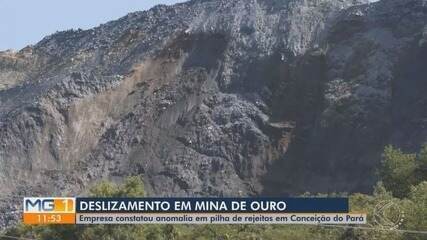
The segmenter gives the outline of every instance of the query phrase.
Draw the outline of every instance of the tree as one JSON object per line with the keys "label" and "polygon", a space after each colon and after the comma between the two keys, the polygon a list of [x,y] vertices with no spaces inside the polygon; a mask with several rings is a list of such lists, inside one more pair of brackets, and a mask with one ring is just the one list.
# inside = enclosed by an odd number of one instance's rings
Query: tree
{"label": "tree", "polygon": [[[427,230],[427,180],[417,185],[412,187],[409,195],[409,199],[403,204],[405,212],[405,216],[403,228],[408,230],[425,231]],[[411,234],[406,234],[404,239],[414,239],[418,240],[425,239],[425,235]]]}
{"label": "tree", "polygon": [[382,158],[382,165],[380,171],[380,176],[385,188],[393,193],[393,195],[400,198],[407,197],[411,191],[411,187],[417,185],[423,181],[427,180],[427,145],[424,145],[418,154],[410,153],[404,153],[399,149],[394,148],[391,146],[387,146],[384,151]]}
{"label": "tree", "polygon": [[427,179],[427,144],[425,144],[418,155],[418,163],[417,161],[418,167],[416,172],[416,176],[419,181],[426,181]]}
{"label": "tree", "polygon": [[396,149],[391,146],[387,146],[383,154],[382,161],[382,165],[380,171],[380,175],[383,183],[386,189],[392,192],[394,196],[399,197],[404,197],[408,195],[410,191],[411,186],[416,180],[415,172],[417,168],[416,158],[417,159],[416,154],[407,154],[403,153],[400,149]]}

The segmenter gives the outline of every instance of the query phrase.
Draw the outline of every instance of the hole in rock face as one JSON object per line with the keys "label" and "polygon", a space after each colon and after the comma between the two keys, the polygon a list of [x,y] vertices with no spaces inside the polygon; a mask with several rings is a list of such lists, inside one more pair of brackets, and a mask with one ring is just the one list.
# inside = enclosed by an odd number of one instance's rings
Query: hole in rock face
{"label": "hole in rock face", "polygon": [[227,46],[228,42],[228,38],[225,34],[219,33],[200,33],[190,34],[182,33],[175,38],[166,46],[158,53],[158,58],[171,59],[176,59],[180,57],[184,53],[189,54],[187,61],[187,67],[204,67],[208,68],[212,65],[206,64],[206,63],[213,59],[216,60],[221,57],[225,50]]}
{"label": "hole in rock face", "polygon": [[228,41],[225,35],[217,33],[211,34],[200,33],[202,34],[188,35],[182,35],[178,37],[174,44],[170,48],[177,50],[181,50],[189,54],[184,65],[184,69],[193,68],[205,68],[208,72],[212,69],[216,68],[227,46]]}

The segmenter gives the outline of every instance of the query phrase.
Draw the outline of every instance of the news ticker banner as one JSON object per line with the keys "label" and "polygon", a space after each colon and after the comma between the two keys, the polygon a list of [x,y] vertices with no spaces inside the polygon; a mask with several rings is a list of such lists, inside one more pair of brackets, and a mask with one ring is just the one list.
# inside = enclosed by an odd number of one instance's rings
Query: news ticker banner
{"label": "news ticker banner", "polygon": [[366,213],[350,213],[348,199],[344,198],[24,198],[23,207],[23,224],[366,224]]}

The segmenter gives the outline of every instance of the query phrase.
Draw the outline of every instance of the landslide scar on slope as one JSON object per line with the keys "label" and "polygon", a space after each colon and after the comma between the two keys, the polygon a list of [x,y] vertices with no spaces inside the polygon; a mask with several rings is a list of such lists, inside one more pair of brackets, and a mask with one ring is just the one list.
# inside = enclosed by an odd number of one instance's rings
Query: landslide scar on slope
{"label": "landslide scar on slope", "polygon": [[[141,103],[143,96],[149,96],[161,86],[167,83],[171,79],[180,71],[183,61],[179,60],[172,62],[161,59],[155,59],[146,61],[134,67],[130,74],[115,88],[75,101],[69,108],[67,115],[67,129],[66,129],[64,146],[61,151],[64,161],[68,162],[83,159],[90,151],[96,147],[103,134],[123,117],[132,112],[135,105]],[[142,91],[137,91],[141,86],[145,86]]]}

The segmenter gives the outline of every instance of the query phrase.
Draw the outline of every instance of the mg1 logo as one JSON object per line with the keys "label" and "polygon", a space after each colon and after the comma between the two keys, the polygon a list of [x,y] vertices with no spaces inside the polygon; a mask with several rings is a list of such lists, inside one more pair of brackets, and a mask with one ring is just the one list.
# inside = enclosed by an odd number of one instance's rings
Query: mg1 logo
{"label": "mg1 logo", "polygon": [[23,206],[24,210],[23,215],[23,223],[26,224],[75,224],[75,198],[24,198]]}
{"label": "mg1 logo", "polygon": [[75,198],[24,198],[24,213],[75,213]]}

